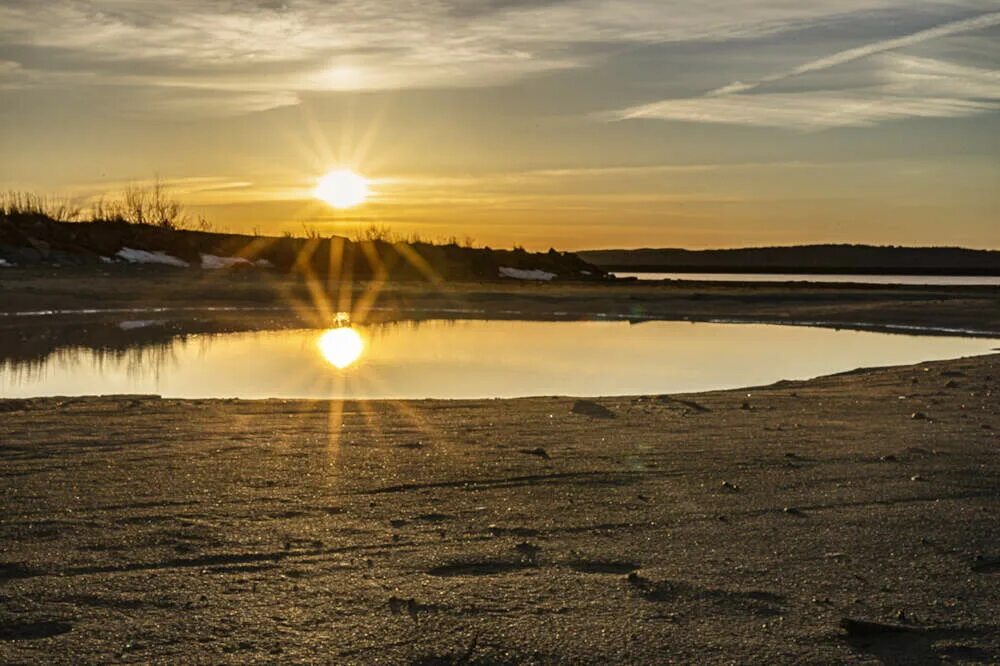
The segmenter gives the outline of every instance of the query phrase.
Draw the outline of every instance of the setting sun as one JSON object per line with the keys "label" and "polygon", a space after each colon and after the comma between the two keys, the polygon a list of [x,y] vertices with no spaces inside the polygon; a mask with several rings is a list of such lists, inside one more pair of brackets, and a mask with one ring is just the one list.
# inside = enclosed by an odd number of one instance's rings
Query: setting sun
{"label": "setting sun", "polygon": [[314,191],[314,196],[335,208],[341,209],[350,208],[362,204],[367,200],[369,193],[369,180],[349,169],[340,169],[329,172],[320,178]]}

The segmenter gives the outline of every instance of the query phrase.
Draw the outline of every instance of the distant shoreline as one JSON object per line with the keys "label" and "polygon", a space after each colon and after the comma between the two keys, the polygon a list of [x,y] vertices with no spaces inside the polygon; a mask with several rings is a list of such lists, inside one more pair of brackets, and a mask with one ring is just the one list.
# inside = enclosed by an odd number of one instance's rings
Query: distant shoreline
{"label": "distant shoreline", "polygon": [[577,251],[578,256],[606,271],[695,273],[700,272],[727,273],[752,273],[840,275],[845,274],[871,275],[956,276],[1000,276],[1000,251],[970,249],[955,247],[891,247],[864,245],[826,244],[812,245],[702,250],[667,248],[616,249]]}
{"label": "distant shoreline", "polygon": [[930,268],[925,269],[913,268],[902,270],[894,268],[874,267],[857,268],[853,267],[778,266],[770,267],[711,265],[699,266],[600,264],[601,269],[610,272],[648,273],[684,273],[773,274],[850,275],[876,275],[921,276],[990,277],[1000,276],[1000,269]]}

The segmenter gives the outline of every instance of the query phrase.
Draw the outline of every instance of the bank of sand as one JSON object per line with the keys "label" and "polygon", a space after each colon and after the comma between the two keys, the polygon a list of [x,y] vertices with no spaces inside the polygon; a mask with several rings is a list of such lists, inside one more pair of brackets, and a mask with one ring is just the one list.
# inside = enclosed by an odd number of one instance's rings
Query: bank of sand
{"label": "bank of sand", "polygon": [[1000,661],[1000,354],[985,357],[858,372],[768,387],[672,397],[385,402],[173,400],[121,397],[0,401],[0,600],[0,662],[7,663],[770,663],[923,663]]}
{"label": "bank of sand", "polygon": [[[274,317],[289,323],[289,314],[310,326],[328,326],[335,311],[349,311],[357,322],[416,317],[549,318],[613,318],[798,323],[836,327],[904,331],[918,329],[933,332],[961,332],[1000,336],[1000,287],[859,285],[793,283],[781,284],[697,282],[655,283],[530,283],[516,280],[474,283],[368,283],[344,285],[265,271],[242,272],[173,270],[156,267],[109,266],[101,269],[0,269],[0,333],[9,328],[49,327],[55,324],[92,323],[97,315],[77,311],[92,309],[136,310],[132,318],[143,319],[150,308],[165,309],[154,316],[191,316],[193,311],[206,308],[240,308],[236,320],[247,321],[249,309],[258,309],[258,321],[244,326],[260,327],[259,317]],[[17,317],[18,312],[68,311],[56,316]],[[130,317],[127,312],[114,312],[112,318]]]}

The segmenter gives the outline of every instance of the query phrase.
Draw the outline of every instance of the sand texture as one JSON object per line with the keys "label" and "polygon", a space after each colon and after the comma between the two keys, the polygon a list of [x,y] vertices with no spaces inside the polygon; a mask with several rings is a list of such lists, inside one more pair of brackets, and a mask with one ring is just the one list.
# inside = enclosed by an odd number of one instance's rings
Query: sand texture
{"label": "sand texture", "polygon": [[180,401],[135,396],[0,401],[0,662],[7,663],[547,663],[919,663],[1000,661],[1000,355],[851,373],[809,381],[699,395],[595,399],[543,398],[452,402]]}

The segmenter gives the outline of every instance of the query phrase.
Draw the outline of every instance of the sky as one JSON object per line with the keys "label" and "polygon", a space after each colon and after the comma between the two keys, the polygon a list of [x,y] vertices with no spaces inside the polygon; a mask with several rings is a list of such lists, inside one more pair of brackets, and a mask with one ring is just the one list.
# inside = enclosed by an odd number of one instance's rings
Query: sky
{"label": "sky", "polygon": [[[159,178],[192,211],[222,230],[349,235],[373,223],[426,238],[466,237],[496,247],[580,249],[612,247],[727,247],[836,242],[1000,248],[1000,1],[848,0],[288,0],[0,0],[0,187],[70,198],[82,205],[134,183]],[[370,179],[370,200],[354,209],[336,210],[312,195],[318,177],[345,167]]]}

